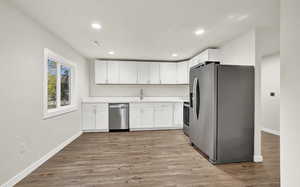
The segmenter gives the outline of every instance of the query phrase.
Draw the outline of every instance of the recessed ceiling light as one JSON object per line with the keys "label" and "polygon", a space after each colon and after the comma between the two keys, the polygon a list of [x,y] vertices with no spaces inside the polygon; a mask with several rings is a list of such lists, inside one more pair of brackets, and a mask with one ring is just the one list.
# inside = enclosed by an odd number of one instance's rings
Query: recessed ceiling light
{"label": "recessed ceiling light", "polygon": [[113,51],[109,51],[108,54],[113,55],[116,53]]}
{"label": "recessed ceiling light", "polygon": [[198,35],[203,35],[205,32],[205,30],[203,29],[199,29],[195,31],[195,35],[200,36]]}
{"label": "recessed ceiling light", "polygon": [[173,53],[172,56],[173,57],[177,57],[179,55],[177,53]]}
{"label": "recessed ceiling light", "polygon": [[91,26],[93,29],[99,30],[103,27],[98,23],[92,23]]}

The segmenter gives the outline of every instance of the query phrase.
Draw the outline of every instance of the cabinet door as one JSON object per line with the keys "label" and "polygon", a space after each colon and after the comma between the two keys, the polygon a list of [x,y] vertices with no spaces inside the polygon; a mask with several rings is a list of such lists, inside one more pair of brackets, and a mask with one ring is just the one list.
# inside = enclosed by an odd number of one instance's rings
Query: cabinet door
{"label": "cabinet door", "polygon": [[150,80],[150,84],[161,84],[160,73],[160,63],[150,63],[149,68],[149,74]]}
{"label": "cabinet door", "polygon": [[129,128],[131,129],[140,128],[140,118],[141,120],[140,113],[140,104],[138,104],[130,103],[130,112],[129,116],[130,126]]}
{"label": "cabinet door", "polygon": [[150,76],[149,72],[150,74],[149,65],[150,67],[149,63],[145,62],[146,63],[139,63],[137,64],[138,78],[138,84],[149,84],[150,82]]}
{"label": "cabinet door", "polygon": [[137,66],[136,62],[120,62],[119,64],[120,70],[119,68],[120,74],[120,84],[136,84],[137,82]]}
{"label": "cabinet door", "polygon": [[188,76],[189,68],[188,61],[183,62],[177,63],[177,84],[189,84],[189,74]]}
{"label": "cabinet door", "polygon": [[115,61],[111,61],[107,62],[107,75],[108,83],[111,84],[119,84],[119,62]]}
{"label": "cabinet door", "polygon": [[82,129],[85,130],[91,130],[95,129],[96,113],[95,115],[96,111],[96,105],[92,104],[83,104],[82,107]]}
{"label": "cabinet door", "polygon": [[141,121],[140,119],[141,128],[153,128],[154,126],[154,105],[152,104],[142,104],[140,110],[140,117]]}
{"label": "cabinet door", "polygon": [[176,84],[177,82],[177,64],[175,63],[160,63],[160,75],[162,84]]}
{"label": "cabinet door", "polygon": [[96,107],[96,120],[95,129],[98,130],[108,131],[108,104],[97,104]]}
{"label": "cabinet door", "polygon": [[107,82],[107,62],[101,61],[95,61],[94,67],[95,73],[94,71],[95,75],[95,84],[106,84]]}
{"label": "cabinet door", "polygon": [[156,104],[155,111],[155,127],[159,128],[163,128],[172,127],[173,125],[173,105],[169,103],[165,103],[161,104]]}
{"label": "cabinet door", "polygon": [[183,128],[183,103],[175,103],[174,106],[174,126],[179,128]]}

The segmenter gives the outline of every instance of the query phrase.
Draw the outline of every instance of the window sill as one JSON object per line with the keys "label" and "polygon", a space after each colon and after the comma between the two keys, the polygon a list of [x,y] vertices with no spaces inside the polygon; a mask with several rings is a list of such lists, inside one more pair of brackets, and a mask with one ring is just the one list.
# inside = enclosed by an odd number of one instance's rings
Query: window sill
{"label": "window sill", "polygon": [[58,109],[52,109],[44,113],[43,118],[44,120],[47,119],[62,115],[66,114],[67,113],[73,112],[79,109],[78,108],[77,106],[68,106],[66,107],[62,107]]}

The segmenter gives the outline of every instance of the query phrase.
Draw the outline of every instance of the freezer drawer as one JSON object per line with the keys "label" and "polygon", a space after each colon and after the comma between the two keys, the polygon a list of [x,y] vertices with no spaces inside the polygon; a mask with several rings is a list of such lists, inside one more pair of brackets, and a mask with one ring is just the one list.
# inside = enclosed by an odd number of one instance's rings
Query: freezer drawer
{"label": "freezer drawer", "polygon": [[121,130],[128,130],[129,128],[129,104],[127,103],[110,103],[109,106],[109,129],[110,131]]}

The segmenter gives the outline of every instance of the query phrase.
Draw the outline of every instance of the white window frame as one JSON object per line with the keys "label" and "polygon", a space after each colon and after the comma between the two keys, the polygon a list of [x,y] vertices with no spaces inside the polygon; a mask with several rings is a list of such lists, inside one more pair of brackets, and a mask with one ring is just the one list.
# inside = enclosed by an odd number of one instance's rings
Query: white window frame
{"label": "white window frame", "polygon": [[[50,50],[46,48],[44,50],[44,66],[43,99],[43,118],[45,119],[60,115],[71,112],[76,111],[78,108],[77,89],[76,80],[77,68],[76,64],[55,53]],[[57,107],[53,109],[48,109],[48,59],[51,59],[57,63],[57,77],[56,94],[56,98],[57,100],[56,105]],[[70,100],[71,104],[66,106],[60,106],[61,104],[61,89],[60,91],[61,85],[61,73],[60,71],[61,65],[64,65],[71,68],[71,72],[70,81],[71,85],[70,89]]]}

